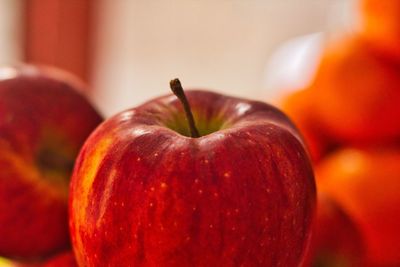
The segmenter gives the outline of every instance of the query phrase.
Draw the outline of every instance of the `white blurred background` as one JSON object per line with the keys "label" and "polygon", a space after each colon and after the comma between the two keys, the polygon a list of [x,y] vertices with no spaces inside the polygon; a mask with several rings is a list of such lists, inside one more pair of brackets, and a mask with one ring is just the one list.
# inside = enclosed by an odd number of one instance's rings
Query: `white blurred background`
{"label": "white blurred background", "polygon": [[[91,61],[87,81],[91,87],[90,93],[95,103],[104,114],[108,116],[159,95],[169,93],[168,83],[171,78],[179,77],[186,88],[206,88],[233,95],[254,98],[270,102],[282,91],[302,85],[312,73],[312,69],[319,54],[321,45],[326,36],[339,31],[351,29],[355,22],[355,13],[357,1],[353,0],[167,0],[146,1],[137,0],[96,0],[95,15],[91,17],[91,22],[93,34],[89,52]],[[25,13],[21,11],[26,1],[21,0],[0,0],[0,61],[2,65],[24,60],[22,44],[24,28],[28,24],[21,22]]]}

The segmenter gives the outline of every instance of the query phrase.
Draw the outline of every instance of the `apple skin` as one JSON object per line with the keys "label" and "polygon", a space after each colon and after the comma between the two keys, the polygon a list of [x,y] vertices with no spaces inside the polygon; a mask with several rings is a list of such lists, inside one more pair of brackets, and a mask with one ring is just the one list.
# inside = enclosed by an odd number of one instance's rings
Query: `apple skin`
{"label": "apple skin", "polygon": [[77,267],[77,263],[76,262],[75,257],[72,251],[64,251],[52,257],[41,262],[21,262],[16,260],[0,257],[0,267]]}
{"label": "apple skin", "polygon": [[78,267],[77,263],[76,262],[75,257],[72,251],[66,251],[55,256],[46,261],[42,266],[43,267]]}
{"label": "apple skin", "polygon": [[400,151],[397,147],[384,148],[345,148],[337,151],[322,161],[316,168],[318,190],[327,194],[350,216],[360,231],[365,241],[367,259],[369,266],[377,266],[381,267],[392,266],[400,266],[400,231],[399,227],[400,215]]}
{"label": "apple skin", "polygon": [[41,267],[41,265],[40,264],[36,264],[32,263],[33,264],[27,263],[21,263],[11,259],[3,258],[5,257],[0,257],[0,267]]}
{"label": "apple skin", "polygon": [[319,192],[318,198],[316,222],[314,226],[311,250],[311,266],[318,267],[365,267],[365,245],[363,237],[360,231],[355,223],[339,204],[334,201],[326,194]]}
{"label": "apple skin", "polygon": [[18,267],[18,263],[12,261],[8,259],[2,258],[0,256],[0,267]]}
{"label": "apple skin", "polygon": [[186,122],[181,105],[175,96],[169,95],[150,101],[138,107],[118,114],[101,124],[87,140],[77,159],[70,188],[70,229],[73,246],[79,266],[299,266],[309,245],[310,231],[315,209],[315,185],[312,168],[302,141],[297,131],[285,115],[275,108],[264,103],[240,99],[200,90],[189,90],[187,94],[201,138],[188,137]]}
{"label": "apple skin", "polygon": [[74,161],[84,141],[96,126],[102,122],[102,118],[83,95],[80,91],[83,89],[80,84],[68,75],[54,69],[36,67],[28,65],[0,69],[0,218],[0,255],[11,258],[40,260],[70,246],[68,227],[68,196],[69,182]]}

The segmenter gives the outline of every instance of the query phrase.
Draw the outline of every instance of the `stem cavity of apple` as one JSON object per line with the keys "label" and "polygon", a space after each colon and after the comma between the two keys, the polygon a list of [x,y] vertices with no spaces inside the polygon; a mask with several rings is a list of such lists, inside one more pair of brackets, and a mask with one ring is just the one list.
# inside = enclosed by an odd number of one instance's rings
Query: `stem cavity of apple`
{"label": "stem cavity of apple", "polygon": [[199,133],[196,127],[193,115],[191,109],[190,105],[187,99],[182,86],[179,80],[177,78],[170,81],[170,87],[175,96],[180,100],[184,109],[189,126],[190,131],[191,135],[192,138],[196,138],[200,137]]}

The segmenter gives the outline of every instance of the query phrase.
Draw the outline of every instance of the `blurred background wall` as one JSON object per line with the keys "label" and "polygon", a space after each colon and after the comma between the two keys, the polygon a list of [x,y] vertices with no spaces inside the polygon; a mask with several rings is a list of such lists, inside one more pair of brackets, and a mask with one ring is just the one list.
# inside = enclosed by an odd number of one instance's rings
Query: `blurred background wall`
{"label": "blurred background wall", "polygon": [[[24,61],[58,66],[77,74],[90,85],[90,94],[101,111],[107,116],[158,95],[168,93],[168,81],[178,76],[186,88],[208,88],[238,96],[257,98],[268,101],[283,87],[295,87],[299,71],[307,72],[307,66],[312,64],[313,60],[303,56],[315,57],[318,53],[309,53],[318,50],[318,42],[327,34],[347,28],[354,23],[356,0],[202,0],[162,0],[152,1],[130,0],[0,0],[0,64],[6,64]],[[292,42],[305,36],[313,36],[317,44],[305,47],[303,42]]]}
{"label": "blurred background wall", "polygon": [[24,26],[23,19],[23,2],[18,0],[16,1],[4,0],[0,0],[0,64],[4,65],[7,64],[17,62],[23,60],[23,30]]}

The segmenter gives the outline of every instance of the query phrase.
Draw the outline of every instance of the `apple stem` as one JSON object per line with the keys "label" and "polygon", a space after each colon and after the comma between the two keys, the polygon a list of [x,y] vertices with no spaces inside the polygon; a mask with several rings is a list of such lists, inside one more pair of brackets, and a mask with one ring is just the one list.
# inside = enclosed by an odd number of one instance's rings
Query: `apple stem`
{"label": "apple stem", "polygon": [[193,115],[191,109],[190,105],[187,99],[182,86],[179,80],[180,79],[174,79],[170,81],[170,87],[172,91],[182,104],[184,109],[189,126],[191,137],[195,138],[200,137],[199,133],[196,127]]}

